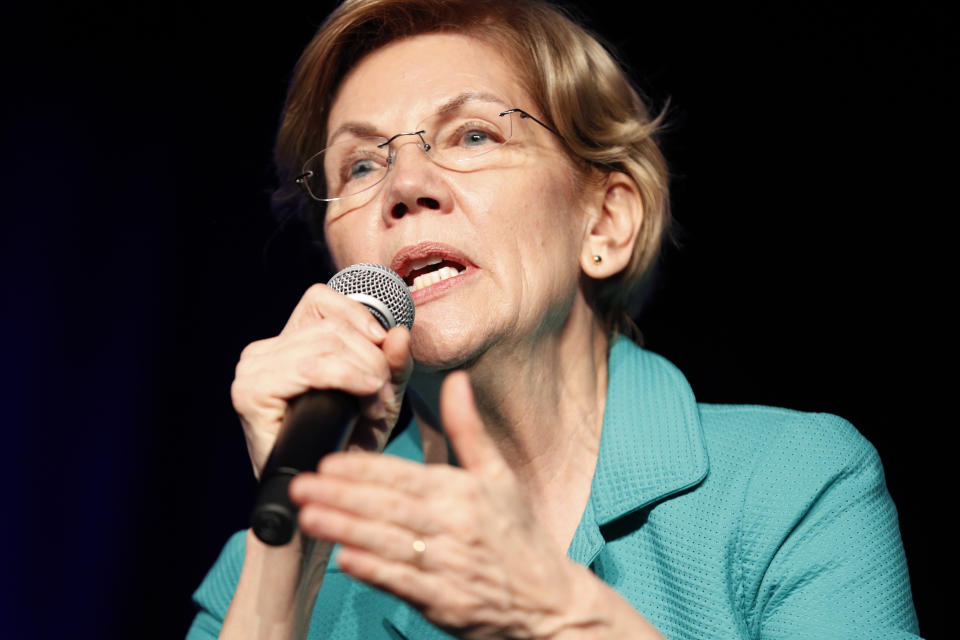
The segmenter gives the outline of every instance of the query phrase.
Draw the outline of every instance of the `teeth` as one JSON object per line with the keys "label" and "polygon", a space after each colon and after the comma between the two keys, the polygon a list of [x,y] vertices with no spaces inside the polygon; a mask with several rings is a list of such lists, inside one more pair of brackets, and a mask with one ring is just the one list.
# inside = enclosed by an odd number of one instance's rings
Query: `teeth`
{"label": "teeth", "polygon": [[443,267],[435,271],[421,275],[414,279],[413,284],[409,288],[411,292],[428,287],[441,281],[455,276],[460,273],[456,268],[450,267]]}
{"label": "teeth", "polygon": [[412,262],[407,272],[408,273],[431,265],[438,264],[444,260],[440,257],[428,257]]}

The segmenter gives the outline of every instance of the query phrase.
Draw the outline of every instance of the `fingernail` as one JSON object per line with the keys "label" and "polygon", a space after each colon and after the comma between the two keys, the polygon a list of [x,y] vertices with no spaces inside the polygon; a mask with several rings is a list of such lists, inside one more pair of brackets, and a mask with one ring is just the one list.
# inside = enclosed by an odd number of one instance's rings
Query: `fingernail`
{"label": "fingernail", "polygon": [[303,528],[309,528],[314,526],[319,523],[321,518],[314,508],[305,508],[301,510],[299,517],[300,523]]}
{"label": "fingernail", "polygon": [[372,320],[369,325],[369,329],[371,333],[375,339],[384,339],[386,336],[386,331],[378,321]]}
{"label": "fingernail", "polygon": [[370,374],[364,374],[363,378],[365,383],[372,387],[378,390],[385,386],[384,380],[380,377]]}
{"label": "fingernail", "polygon": [[304,491],[302,487],[302,482],[298,478],[294,478],[291,482],[288,489],[290,496],[292,500],[297,501],[304,495]]}

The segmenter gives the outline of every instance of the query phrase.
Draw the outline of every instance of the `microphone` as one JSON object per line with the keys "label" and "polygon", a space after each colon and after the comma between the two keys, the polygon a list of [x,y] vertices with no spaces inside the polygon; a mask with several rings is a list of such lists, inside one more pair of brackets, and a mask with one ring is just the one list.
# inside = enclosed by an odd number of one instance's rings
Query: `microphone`
{"label": "microphone", "polygon": [[[358,399],[344,391],[331,389],[321,390],[313,389],[291,400],[277,439],[262,471],[257,499],[251,519],[251,527],[258,538],[266,544],[277,546],[290,542],[295,531],[298,509],[289,499],[288,486],[293,477],[301,471],[313,470],[324,455],[343,449],[350,437],[360,411]],[[387,331],[401,323],[412,329],[415,310],[412,296],[404,280],[392,270],[380,264],[364,263],[350,266],[335,274],[328,283],[331,288],[363,304]]]}

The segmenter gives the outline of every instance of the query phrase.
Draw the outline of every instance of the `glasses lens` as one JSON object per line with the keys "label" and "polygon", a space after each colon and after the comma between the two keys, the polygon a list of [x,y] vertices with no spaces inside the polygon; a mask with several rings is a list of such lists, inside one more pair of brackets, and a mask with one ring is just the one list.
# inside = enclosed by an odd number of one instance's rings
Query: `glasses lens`
{"label": "glasses lens", "polygon": [[304,167],[304,172],[311,172],[311,176],[306,179],[312,193],[321,200],[339,199],[360,193],[376,185],[385,177],[388,167],[388,147],[384,144],[387,138],[350,136],[345,138],[341,136],[337,142],[308,160]]}
{"label": "glasses lens", "polygon": [[[421,122],[415,129],[416,133],[403,133],[394,137],[398,140],[387,145],[387,137],[337,136],[335,143],[308,160],[303,169],[305,175],[301,178],[314,198],[324,201],[333,201],[366,192],[381,182],[386,176],[392,156],[404,142],[412,142],[426,151],[431,159],[439,165],[452,170],[469,171],[492,167],[509,166],[519,159],[516,148],[508,143],[516,138],[519,116],[502,103],[476,99],[448,108]],[[425,140],[428,146],[420,145],[419,135]],[[401,136],[415,136],[412,140]]]}
{"label": "glasses lens", "polygon": [[508,109],[504,105],[485,101],[467,101],[455,108],[445,110],[426,120],[416,128],[426,130],[425,136],[431,147],[429,152],[434,161],[450,169],[474,169],[497,163],[499,154],[491,152],[501,150],[513,135],[513,114],[498,115]]}

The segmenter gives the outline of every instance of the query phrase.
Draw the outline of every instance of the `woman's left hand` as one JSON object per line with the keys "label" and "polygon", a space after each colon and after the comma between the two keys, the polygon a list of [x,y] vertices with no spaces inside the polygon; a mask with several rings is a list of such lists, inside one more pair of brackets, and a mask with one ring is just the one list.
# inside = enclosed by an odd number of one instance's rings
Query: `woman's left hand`
{"label": "woman's left hand", "polygon": [[597,581],[587,570],[569,560],[534,515],[520,491],[517,480],[481,422],[466,373],[450,373],[442,389],[441,411],[444,427],[462,468],[445,465],[424,465],[394,457],[358,452],[332,454],[319,463],[318,473],[302,473],[291,484],[291,497],[301,506],[300,527],[307,535],[340,543],[339,566],[348,574],[408,601],[434,623],[463,638],[515,637],[544,639],[589,623],[587,619],[576,619],[582,608],[582,580]]}

